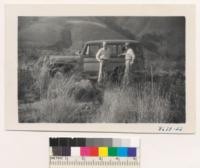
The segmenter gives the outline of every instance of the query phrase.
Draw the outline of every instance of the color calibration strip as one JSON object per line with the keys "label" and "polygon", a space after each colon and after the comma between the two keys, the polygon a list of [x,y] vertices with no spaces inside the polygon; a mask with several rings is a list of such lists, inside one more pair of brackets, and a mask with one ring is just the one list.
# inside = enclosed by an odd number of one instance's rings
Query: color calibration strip
{"label": "color calibration strip", "polygon": [[49,142],[50,142],[49,153],[50,151],[49,158],[50,158],[49,162],[50,168],[87,168],[85,167],[92,168],[122,168],[120,167],[127,168],[139,168],[139,140],[128,139],[104,138],[50,138]]}
{"label": "color calibration strip", "polygon": [[96,156],[103,157],[136,157],[136,148],[130,147],[64,147],[66,146],[61,147],[57,147],[53,146],[52,149],[53,156],[88,156],[92,157],[93,156],[98,157]]}
{"label": "color calibration strip", "polygon": [[51,155],[54,156],[70,156],[99,157],[136,157],[137,155],[137,148],[135,147],[130,147],[130,143],[128,139],[124,139],[122,140],[118,139],[104,138],[50,138]]}

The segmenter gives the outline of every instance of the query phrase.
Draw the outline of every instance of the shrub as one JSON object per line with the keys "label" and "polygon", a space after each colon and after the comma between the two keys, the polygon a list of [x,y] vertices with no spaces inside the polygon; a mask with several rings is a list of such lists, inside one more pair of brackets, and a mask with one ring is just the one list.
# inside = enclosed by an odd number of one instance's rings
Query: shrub
{"label": "shrub", "polygon": [[47,98],[44,98],[39,101],[28,105],[21,109],[21,112],[28,110],[30,111],[29,115],[24,114],[24,118],[20,118],[21,122],[27,121],[32,122],[51,122],[56,123],[87,122],[92,122],[94,116],[96,116],[96,109],[100,103],[101,95],[99,90],[88,80],[80,80],[80,77],[78,75],[68,76],[64,76],[58,72],[51,81],[48,89]]}

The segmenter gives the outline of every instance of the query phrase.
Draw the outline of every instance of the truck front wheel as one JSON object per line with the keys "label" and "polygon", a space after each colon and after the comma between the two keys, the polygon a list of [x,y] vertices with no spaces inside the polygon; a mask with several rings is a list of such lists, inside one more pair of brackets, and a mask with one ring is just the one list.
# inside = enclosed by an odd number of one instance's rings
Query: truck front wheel
{"label": "truck front wheel", "polygon": [[57,72],[64,74],[62,75],[70,74],[68,73],[72,72],[73,68],[74,70],[74,65],[70,64],[66,64],[68,65],[63,65],[55,66],[51,68],[50,69],[50,73],[51,77],[54,77]]}

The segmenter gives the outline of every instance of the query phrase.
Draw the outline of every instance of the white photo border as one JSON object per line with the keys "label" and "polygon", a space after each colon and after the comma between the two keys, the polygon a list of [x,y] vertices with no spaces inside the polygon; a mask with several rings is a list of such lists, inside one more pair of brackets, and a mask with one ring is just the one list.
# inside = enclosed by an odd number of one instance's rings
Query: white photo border
{"label": "white photo border", "polygon": [[[42,5],[5,5],[5,23],[5,34],[6,38],[5,45],[6,49],[5,60],[5,128],[9,130],[24,130],[47,131],[76,131],[99,132],[113,132],[136,133],[195,133],[195,106],[196,108],[195,99],[195,75],[195,32],[196,34],[195,25],[195,11],[196,9],[194,4],[184,4],[148,5],[133,5],[135,4],[127,5],[80,5],[82,4],[76,5]],[[17,36],[18,16],[185,16],[186,20],[186,72],[186,122],[179,124],[145,123],[104,123],[63,123],[18,123],[18,103],[17,92],[18,88],[17,75],[18,60],[17,51]]]}

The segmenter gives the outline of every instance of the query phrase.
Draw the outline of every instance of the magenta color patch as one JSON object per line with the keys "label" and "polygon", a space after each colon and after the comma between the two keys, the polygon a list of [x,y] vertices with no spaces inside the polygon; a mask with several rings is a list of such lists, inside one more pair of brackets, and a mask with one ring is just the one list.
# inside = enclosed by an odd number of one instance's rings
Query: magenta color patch
{"label": "magenta color patch", "polygon": [[82,147],[81,146],[80,151],[81,156],[90,156],[90,148],[88,147]]}

